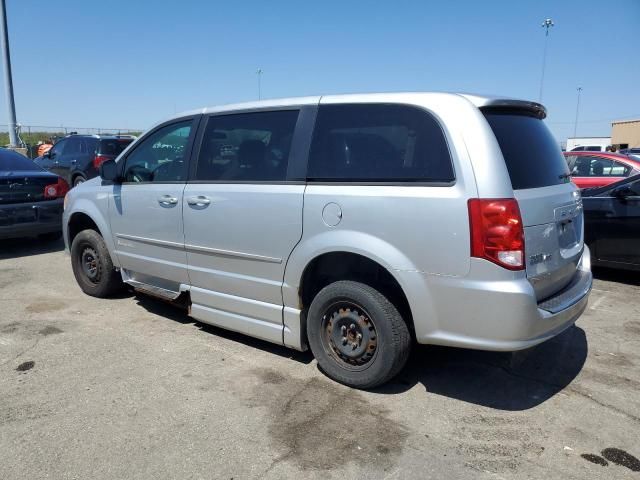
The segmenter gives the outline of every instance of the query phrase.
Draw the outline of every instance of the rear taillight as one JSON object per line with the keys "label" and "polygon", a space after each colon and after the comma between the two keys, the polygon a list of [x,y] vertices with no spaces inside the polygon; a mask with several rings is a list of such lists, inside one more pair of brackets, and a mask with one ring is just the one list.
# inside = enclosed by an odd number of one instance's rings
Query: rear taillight
{"label": "rear taillight", "polygon": [[100,154],[96,154],[93,160],[93,165],[95,169],[98,169],[103,162],[112,158],[111,156],[102,155]]}
{"label": "rear taillight", "polygon": [[58,178],[57,183],[53,184],[46,185],[44,188],[44,199],[50,199],[64,197],[69,190],[69,186],[67,182],[62,178]]}
{"label": "rear taillight", "polygon": [[471,240],[471,256],[486,259],[509,270],[524,270],[524,232],[518,204],[515,199],[469,199],[468,204]]}

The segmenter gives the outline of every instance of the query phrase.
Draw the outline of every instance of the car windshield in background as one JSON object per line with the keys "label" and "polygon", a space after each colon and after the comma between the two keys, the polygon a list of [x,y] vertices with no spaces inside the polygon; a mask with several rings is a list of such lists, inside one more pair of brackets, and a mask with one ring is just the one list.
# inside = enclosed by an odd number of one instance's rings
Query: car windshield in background
{"label": "car windshield in background", "polygon": [[19,154],[9,150],[4,150],[0,152],[0,171],[4,172],[19,171],[42,171],[42,168],[37,165],[31,160]]}
{"label": "car windshield in background", "polygon": [[502,151],[514,190],[543,187],[565,183],[570,181],[567,163],[561,152],[557,142],[541,119],[518,112],[494,110],[484,110],[484,114],[494,133]]}
{"label": "car windshield in background", "polygon": [[108,140],[102,140],[100,144],[100,154],[105,155],[111,155],[116,156],[120,154],[134,139],[110,139]]}

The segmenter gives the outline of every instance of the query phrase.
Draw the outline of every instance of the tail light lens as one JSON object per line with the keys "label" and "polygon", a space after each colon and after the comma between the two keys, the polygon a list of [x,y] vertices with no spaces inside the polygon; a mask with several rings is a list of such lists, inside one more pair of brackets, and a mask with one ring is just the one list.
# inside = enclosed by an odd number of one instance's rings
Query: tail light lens
{"label": "tail light lens", "polygon": [[525,254],[524,249],[524,231],[518,204],[515,199],[469,199],[468,204],[471,240],[471,256],[486,259],[500,266],[510,270],[523,270]]}
{"label": "tail light lens", "polygon": [[64,197],[69,190],[69,186],[67,182],[62,178],[58,178],[57,183],[53,184],[46,185],[44,188],[44,199],[50,199]]}
{"label": "tail light lens", "polygon": [[111,156],[96,154],[93,160],[93,165],[95,169],[98,169],[103,162],[112,158],[114,158]]}

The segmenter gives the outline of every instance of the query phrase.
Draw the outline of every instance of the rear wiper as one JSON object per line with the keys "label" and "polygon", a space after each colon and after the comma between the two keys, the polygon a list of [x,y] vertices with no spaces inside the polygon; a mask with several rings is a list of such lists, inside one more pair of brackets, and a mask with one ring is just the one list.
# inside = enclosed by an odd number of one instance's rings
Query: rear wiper
{"label": "rear wiper", "polygon": [[566,173],[564,174],[560,174],[558,178],[562,180],[565,179],[570,178],[571,176],[570,174]]}

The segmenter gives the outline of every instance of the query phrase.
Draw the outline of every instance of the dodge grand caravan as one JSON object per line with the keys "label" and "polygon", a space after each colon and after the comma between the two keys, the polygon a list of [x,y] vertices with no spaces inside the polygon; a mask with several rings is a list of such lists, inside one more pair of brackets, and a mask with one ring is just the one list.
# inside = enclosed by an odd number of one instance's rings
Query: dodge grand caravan
{"label": "dodge grand caravan", "polygon": [[186,306],[193,319],[301,350],[310,348],[322,370],[333,379],[356,388],[369,388],[390,380],[406,363],[412,342],[511,352],[541,343],[571,326],[585,309],[592,282],[589,251],[583,242],[582,201],[559,148],[544,124],[545,108],[534,102],[470,95],[435,93],[398,93],[295,98],[203,109],[179,115],[152,128],[113,160],[101,164],[101,178],[92,179],[67,194],[63,223],[73,271],[83,292],[105,298],[123,285]]}

